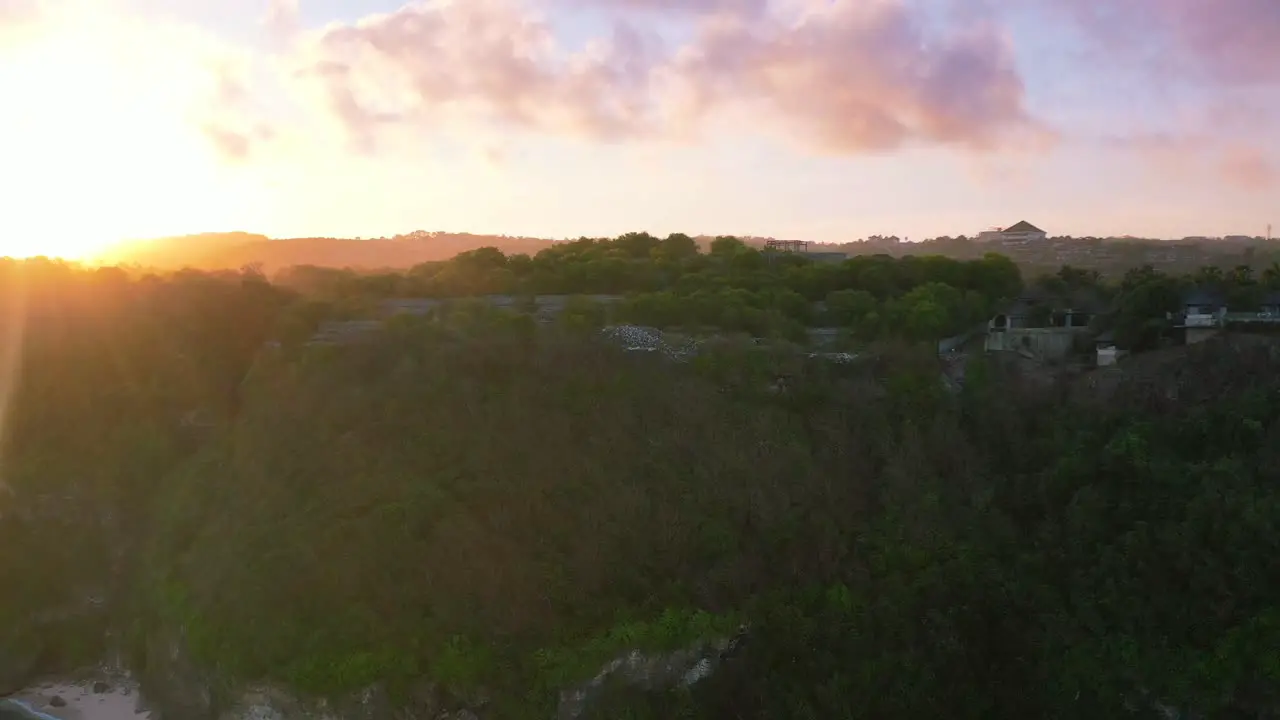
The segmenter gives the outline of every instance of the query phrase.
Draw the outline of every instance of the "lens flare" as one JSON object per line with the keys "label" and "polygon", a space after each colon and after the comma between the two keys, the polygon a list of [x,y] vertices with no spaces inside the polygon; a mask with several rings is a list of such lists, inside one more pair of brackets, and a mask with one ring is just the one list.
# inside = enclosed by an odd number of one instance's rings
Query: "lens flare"
{"label": "lens flare", "polygon": [[7,458],[7,422],[20,377],[20,369],[26,322],[26,295],[25,274],[16,263],[11,263],[7,273],[13,276],[6,278],[4,265],[0,263],[0,497],[11,494],[13,489],[6,483]]}

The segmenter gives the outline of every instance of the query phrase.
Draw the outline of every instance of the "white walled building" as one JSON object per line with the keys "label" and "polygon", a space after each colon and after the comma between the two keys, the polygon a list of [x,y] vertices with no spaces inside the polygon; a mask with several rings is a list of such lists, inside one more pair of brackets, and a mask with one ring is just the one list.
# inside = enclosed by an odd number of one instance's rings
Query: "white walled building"
{"label": "white walled building", "polygon": [[989,230],[979,233],[978,238],[979,242],[991,242],[1009,246],[1025,245],[1033,242],[1042,241],[1047,238],[1047,233],[1035,226],[1025,221],[1021,221],[1009,227]]}

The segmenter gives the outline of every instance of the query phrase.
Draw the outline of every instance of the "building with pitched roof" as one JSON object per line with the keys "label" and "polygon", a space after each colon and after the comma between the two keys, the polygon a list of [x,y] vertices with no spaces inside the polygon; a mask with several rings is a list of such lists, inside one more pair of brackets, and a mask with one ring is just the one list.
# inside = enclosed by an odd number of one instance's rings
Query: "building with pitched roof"
{"label": "building with pitched roof", "polygon": [[997,228],[979,233],[978,238],[979,242],[989,242],[1007,246],[1021,246],[1047,239],[1047,233],[1041,229],[1024,220],[1005,228]]}

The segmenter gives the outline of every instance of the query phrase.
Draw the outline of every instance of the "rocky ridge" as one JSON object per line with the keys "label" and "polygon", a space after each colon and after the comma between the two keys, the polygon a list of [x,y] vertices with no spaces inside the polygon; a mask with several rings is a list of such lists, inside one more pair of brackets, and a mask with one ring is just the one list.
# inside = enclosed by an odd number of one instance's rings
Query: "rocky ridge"
{"label": "rocky ridge", "polygon": [[[393,701],[384,687],[375,684],[351,695],[329,699],[304,697],[276,684],[234,684],[192,661],[186,647],[184,628],[178,627],[166,636],[155,635],[147,642],[143,668],[137,674],[124,666],[117,651],[99,666],[38,680],[39,657],[21,656],[19,647],[0,647],[7,685],[0,687],[0,707],[35,717],[74,717],[78,720],[119,720],[120,702],[113,702],[110,716],[77,709],[90,698],[110,691],[113,701],[130,696],[134,717],[150,720],[414,720],[479,720],[489,716],[491,701],[483,691],[466,698],[451,698],[426,677],[412,689],[407,700]],[[615,688],[654,692],[691,686],[707,678],[738,653],[748,637],[744,626],[735,636],[703,641],[671,652],[648,653],[632,648],[609,661],[590,679],[561,691],[554,720],[577,720]],[[63,713],[68,698],[74,700],[70,714]]]}

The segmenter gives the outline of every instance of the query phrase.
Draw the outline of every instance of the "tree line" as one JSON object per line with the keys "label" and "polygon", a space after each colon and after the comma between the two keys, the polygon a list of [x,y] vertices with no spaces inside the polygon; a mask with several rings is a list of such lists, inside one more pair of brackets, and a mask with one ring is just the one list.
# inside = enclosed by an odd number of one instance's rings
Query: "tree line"
{"label": "tree line", "polygon": [[441,262],[426,263],[402,272],[365,273],[309,266],[288,268],[275,275],[275,282],[316,302],[310,313],[352,317],[373,313],[379,300],[410,297],[455,298],[495,295],[517,296],[617,294],[627,299],[613,310],[586,307],[580,300],[573,311],[587,320],[629,322],[668,328],[712,328],[769,337],[801,338],[805,326],[845,327],[856,339],[869,340],[896,337],[932,340],[965,329],[989,315],[998,302],[1017,293],[1023,282],[1016,266],[1001,256],[991,255],[979,260],[959,261],[938,256],[897,258],[882,255],[859,257],[836,263],[817,262],[800,253],[782,253],[754,248],[733,237],[717,237],[704,253],[688,235],[676,234],[660,239],[645,233],[631,233],[612,239],[582,239],[558,244],[533,255],[506,255],[494,248],[480,248]]}

